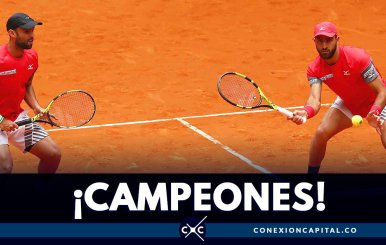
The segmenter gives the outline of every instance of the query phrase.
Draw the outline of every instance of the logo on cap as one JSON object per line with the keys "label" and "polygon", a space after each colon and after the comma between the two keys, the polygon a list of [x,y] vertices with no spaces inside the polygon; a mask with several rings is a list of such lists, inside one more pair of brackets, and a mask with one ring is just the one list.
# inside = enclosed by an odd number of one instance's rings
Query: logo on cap
{"label": "logo on cap", "polygon": [[333,23],[329,22],[322,22],[318,24],[317,24],[314,29],[314,37],[321,35],[323,36],[332,37],[335,35],[337,35],[337,31],[336,27]]}

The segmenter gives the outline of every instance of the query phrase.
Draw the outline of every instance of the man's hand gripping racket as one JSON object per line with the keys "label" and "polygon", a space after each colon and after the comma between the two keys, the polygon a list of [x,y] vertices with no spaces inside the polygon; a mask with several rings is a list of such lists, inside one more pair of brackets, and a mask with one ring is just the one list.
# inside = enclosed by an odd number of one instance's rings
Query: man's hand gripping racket
{"label": "man's hand gripping racket", "polygon": [[19,126],[20,126],[35,122],[40,122],[45,123],[61,128],[70,128],[79,127],[86,124],[92,119],[95,114],[96,110],[95,102],[92,96],[86,92],[79,90],[70,90],[72,91],[67,91],[55,97],[48,105],[43,112],[31,118],[20,121],[14,122]]}
{"label": "man's hand gripping racket", "polygon": [[[290,111],[284,108],[280,107],[276,105],[267,98],[257,84],[253,80],[242,74],[235,72],[226,72],[219,78],[218,83],[218,90],[222,98],[226,101],[235,106],[239,107],[243,109],[252,109],[256,108],[265,107],[273,109],[283,114],[288,118],[294,117],[294,114]],[[306,121],[306,117],[301,118],[304,124]],[[262,104],[263,98],[268,104]]]}

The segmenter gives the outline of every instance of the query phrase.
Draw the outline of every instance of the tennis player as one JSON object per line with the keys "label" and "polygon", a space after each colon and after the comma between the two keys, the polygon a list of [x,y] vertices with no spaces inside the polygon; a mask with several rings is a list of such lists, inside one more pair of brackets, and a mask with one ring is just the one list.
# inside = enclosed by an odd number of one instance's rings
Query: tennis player
{"label": "tennis player", "polygon": [[352,126],[351,119],[353,115],[359,115],[367,119],[368,123],[377,130],[381,138],[382,143],[386,150],[386,126],[384,122],[386,119],[386,84],[370,56],[365,50],[353,47],[338,45],[339,38],[336,26],[330,22],[323,22],[316,25],[314,29],[314,41],[316,49],[319,54],[312,63],[308,65],[307,76],[310,86],[310,95],[303,109],[294,111],[294,116],[291,120],[297,124],[301,124],[301,117],[304,116],[311,118],[317,114],[321,105],[321,100],[322,82],[337,94],[337,98],[322,120],[312,140],[309,154],[308,173],[318,173],[326,151],[327,143],[334,135]]}
{"label": "tennis player", "polygon": [[27,15],[23,13],[16,13],[8,19],[6,26],[9,37],[8,44],[0,46],[0,144],[0,173],[10,173],[13,167],[13,163],[8,144],[11,143],[24,152],[29,152],[38,157],[40,161],[38,168],[38,173],[55,173],[60,162],[61,156],[60,150],[56,144],[48,134],[39,124],[35,123],[19,127],[14,122],[28,118],[27,111],[21,108],[21,104],[23,100],[31,107],[36,114],[42,113],[44,109],[38,104],[32,84],[33,77],[38,67],[38,55],[32,48],[34,37],[34,29],[36,25],[42,25],[42,22],[37,22]]}

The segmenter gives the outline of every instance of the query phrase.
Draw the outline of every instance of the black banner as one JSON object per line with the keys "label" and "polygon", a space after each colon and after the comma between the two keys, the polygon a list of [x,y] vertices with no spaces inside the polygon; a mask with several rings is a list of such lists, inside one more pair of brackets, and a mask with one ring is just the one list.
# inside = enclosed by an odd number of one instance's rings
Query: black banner
{"label": "black banner", "polygon": [[[91,222],[106,222],[141,223],[145,222],[172,223],[179,223],[189,216],[208,217],[207,221],[231,223],[270,222],[380,222],[386,222],[386,175],[382,174],[360,175],[345,175],[337,174],[312,176],[308,175],[274,175],[252,174],[68,174],[46,175],[13,174],[0,176],[0,222],[4,223],[53,222],[72,223]],[[106,204],[110,209],[119,185],[127,186],[134,204],[137,206],[139,197],[145,195],[140,193],[140,184],[153,196],[158,185],[158,192],[167,195],[155,201],[155,207],[151,208],[148,203],[149,199],[144,200],[144,210],[130,210],[127,205],[118,205],[116,211],[108,210],[96,211],[89,207],[85,201],[86,190],[94,183],[102,183],[107,186],[106,190],[98,189],[93,192],[92,199],[97,204]],[[246,199],[245,190],[252,186],[257,193],[263,195],[263,189],[268,190],[265,209],[259,206],[255,200],[250,201],[251,211],[245,208]],[[179,201],[177,210],[172,210],[172,196],[171,191],[172,185],[176,188],[182,187],[186,190],[190,189],[189,197]],[[235,194],[241,193],[241,201],[228,211],[223,210],[215,203],[215,191],[225,207],[235,201]],[[300,183],[306,183],[310,188],[302,190],[301,195],[295,193],[295,188]],[[301,206],[308,201],[311,206],[304,211],[298,210],[292,206],[296,203]],[[76,199],[81,209],[81,219],[76,219],[75,214]],[[279,204],[288,210],[275,210],[274,203]],[[120,196],[121,202],[127,203],[129,196]],[[318,192],[318,183],[323,183],[323,192]],[[206,210],[197,209],[197,203],[204,205]],[[75,191],[80,191],[82,196],[76,197]],[[227,188],[233,185],[234,191],[238,189],[237,193]],[[318,210],[319,203],[324,207],[322,211]],[[181,195],[183,188],[174,193]],[[165,201],[161,211],[161,200]],[[285,196],[278,197],[278,193]]]}

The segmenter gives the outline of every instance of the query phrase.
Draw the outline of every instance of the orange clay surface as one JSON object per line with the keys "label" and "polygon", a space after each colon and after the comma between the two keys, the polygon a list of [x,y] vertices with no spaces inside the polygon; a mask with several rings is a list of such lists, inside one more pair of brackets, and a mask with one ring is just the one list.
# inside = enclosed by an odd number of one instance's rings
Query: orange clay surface
{"label": "orange clay surface", "polygon": [[[105,0],[29,0],[23,1],[1,0],[0,19],[4,27],[0,38],[1,44],[8,41],[5,25],[7,18],[15,12],[25,12],[45,24],[36,28],[34,48],[38,51],[40,66],[34,80],[35,91],[41,104],[46,105],[52,97],[65,90],[82,89],[92,93],[97,103],[97,115],[88,125],[97,125],[215,114],[241,111],[222,100],[216,91],[217,78],[226,71],[236,71],[246,74],[258,82],[270,99],[284,107],[304,105],[309,93],[309,86],[305,76],[307,65],[317,55],[312,41],[313,25],[326,20],[336,22],[341,37],[340,45],[350,45],[364,48],[370,53],[381,72],[386,73],[386,2],[382,0],[364,1],[260,0],[231,1],[213,0],[147,0],[143,1]],[[169,121],[82,129],[69,131],[51,131],[51,135],[61,148],[63,155],[59,173],[151,173],[257,173],[257,170],[176,120]],[[314,132],[328,107],[323,107],[318,115],[305,125],[295,126],[276,112],[269,112],[185,119],[189,123],[258,165],[274,173],[305,173],[307,166],[309,145]],[[376,132],[365,122],[362,126],[350,129],[334,137],[329,144],[321,173],[386,173],[386,155]],[[15,173],[36,173],[38,160],[30,154],[23,154],[11,146]],[[324,85],[322,103],[332,103],[336,96]]]}

